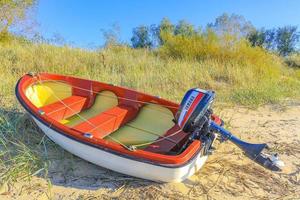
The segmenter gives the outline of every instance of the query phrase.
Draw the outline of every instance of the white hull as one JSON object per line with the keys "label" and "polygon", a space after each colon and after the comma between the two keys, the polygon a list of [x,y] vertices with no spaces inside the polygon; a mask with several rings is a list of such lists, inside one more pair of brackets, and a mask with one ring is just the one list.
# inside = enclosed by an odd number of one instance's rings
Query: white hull
{"label": "white hull", "polygon": [[199,170],[202,167],[206,160],[208,156],[201,156],[200,153],[192,160],[187,164],[182,166],[176,167],[166,167],[138,161],[123,157],[97,148],[77,141],[65,136],[50,128],[32,116],[37,124],[49,138],[66,150],[75,155],[83,159],[100,166],[121,173],[140,178],[145,179],[161,182],[180,182],[189,177]]}

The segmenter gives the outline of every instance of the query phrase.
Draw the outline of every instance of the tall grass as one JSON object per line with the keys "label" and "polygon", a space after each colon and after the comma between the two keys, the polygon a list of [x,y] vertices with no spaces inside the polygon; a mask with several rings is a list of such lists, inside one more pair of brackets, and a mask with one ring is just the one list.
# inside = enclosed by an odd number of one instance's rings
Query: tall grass
{"label": "tall grass", "polygon": [[[0,46],[1,80],[2,80],[1,89],[3,95],[13,97],[14,93],[13,88],[18,78],[28,71],[60,73],[88,78],[130,87],[167,98],[172,100],[179,101],[186,90],[192,87],[197,87],[216,90],[219,102],[233,102],[248,105],[256,105],[265,103],[276,102],[288,97],[295,97],[299,95],[299,79],[296,75],[297,71],[283,66],[283,62],[277,57],[268,53],[261,49],[252,48],[243,43],[232,48],[237,50],[224,50],[214,53],[207,51],[211,55],[197,60],[198,52],[194,53],[190,45],[198,45],[196,41],[177,41],[170,39],[172,45],[167,43],[157,52],[153,52],[146,49],[134,49],[124,46],[112,47],[97,51],[90,51],[67,47],[59,47],[43,44],[21,43],[17,42]],[[189,51],[196,56],[171,58],[178,54],[184,55]],[[201,49],[200,46],[194,49]],[[174,53],[177,48],[178,53]]]}
{"label": "tall grass", "polygon": [[[294,96],[299,96],[299,78],[297,78],[299,71],[289,69],[283,64],[283,59],[259,47],[252,47],[246,39],[240,38],[226,34],[219,36],[209,30],[201,34],[196,34],[189,37],[165,33],[162,33],[163,45],[159,50],[159,54],[164,58],[173,58],[179,60],[188,60],[195,63],[202,63],[201,67],[195,70],[209,74],[203,80],[206,84],[210,79],[212,84],[208,86],[221,92],[222,97],[231,102],[254,106],[266,103],[272,103],[277,102],[285,98]],[[222,82],[228,87],[218,88],[215,84]]]}
{"label": "tall grass", "polygon": [[[28,71],[39,72],[43,71],[71,75],[108,82],[129,87],[176,101],[179,101],[186,90],[192,87],[197,87],[216,90],[218,97],[217,102],[230,102],[253,106],[268,103],[278,102],[287,98],[296,98],[300,96],[299,88],[300,84],[297,69],[288,69],[279,58],[258,48],[252,48],[242,42],[236,44],[230,49],[224,50],[221,46],[213,47],[215,42],[209,43],[202,48],[215,50],[205,50],[209,56],[202,55],[201,45],[197,38],[187,39],[174,37],[156,52],[145,49],[134,49],[124,46],[116,46],[97,51],[90,51],[67,47],[57,47],[46,44],[36,44],[15,42],[0,46],[1,88],[1,95],[14,101],[14,86],[18,78]],[[174,58],[173,55],[181,55]]]}
{"label": "tall grass", "polygon": [[298,52],[299,53],[295,53],[291,55],[289,55],[289,56],[285,58],[285,62],[288,66],[300,69],[300,53]]}
{"label": "tall grass", "polygon": [[[37,138],[38,138],[34,131],[38,130],[34,127],[31,129],[27,129],[28,123],[22,125],[24,117],[22,113],[19,113],[19,111],[14,109],[2,109],[1,107],[0,114],[0,185],[6,182],[16,181],[19,178],[30,178],[29,174],[30,175],[40,169],[43,169],[42,157],[39,154],[36,147],[35,142],[38,143]],[[26,132],[23,132],[25,128]]]}
{"label": "tall grass", "polygon": [[[47,149],[52,142],[45,142],[42,136],[29,119],[24,118],[23,113],[14,96],[14,87],[18,79],[25,73],[31,71],[57,73],[82,77],[129,87],[179,102],[186,90],[193,87],[198,87],[206,89],[214,89],[217,93],[217,103],[237,103],[245,105],[255,106],[266,103],[278,102],[287,98],[300,98],[300,72],[295,69],[290,69],[283,65],[281,59],[261,49],[251,47],[243,41],[232,43],[230,38],[226,40],[221,40],[213,35],[202,38],[197,37],[188,39],[176,36],[168,36],[168,41],[160,49],[153,51],[145,49],[135,49],[125,46],[115,46],[95,51],[90,51],[66,46],[62,47],[53,46],[48,44],[37,44],[25,41],[13,40],[8,43],[0,43],[0,92],[1,111],[0,116],[0,182],[14,180],[27,174],[32,174],[44,168],[47,163]],[[25,119],[25,122],[17,123]]]}

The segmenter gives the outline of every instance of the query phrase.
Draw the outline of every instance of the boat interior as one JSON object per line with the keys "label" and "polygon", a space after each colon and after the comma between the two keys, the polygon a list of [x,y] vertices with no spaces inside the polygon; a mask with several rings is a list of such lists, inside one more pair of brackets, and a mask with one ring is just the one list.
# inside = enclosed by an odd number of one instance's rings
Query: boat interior
{"label": "boat interior", "polygon": [[117,143],[127,147],[133,147],[146,151],[163,154],[172,155],[176,154],[188,137],[187,133],[183,132],[174,122],[174,116],[178,109],[176,104],[167,101],[156,97],[131,90],[102,83],[84,80],[85,81],[62,81],[44,80],[39,82],[35,82],[29,85],[25,90],[25,94],[32,104],[38,108],[39,114],[45,115],[50,118],[69,128],[77,131],[84,136],[94,139],[102,139]]}

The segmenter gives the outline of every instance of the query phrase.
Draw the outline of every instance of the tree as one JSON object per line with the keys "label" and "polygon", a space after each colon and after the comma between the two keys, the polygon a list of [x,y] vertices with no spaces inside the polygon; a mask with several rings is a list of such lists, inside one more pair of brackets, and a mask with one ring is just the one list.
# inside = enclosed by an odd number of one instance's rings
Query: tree
{"label": "tree", "polygon": [[276,34],[277,30],[273,28],[274,29],[268,29],[266,30],[263,28],[259,30],[255,30],[251,32],[247,35],[247,38],[250,43],[252,47],[258,46],[270,51],[276,51]]}
{"label": "tree", "polygon": [[286,27],[282,27],[275,29],[269,29],[267,30],[263,29],[259,30],[255,30],[248,34],[247,38],[252,46],[257,46],[262,47],[268,50],[272,50],[278,52],[278,54],[282,56],[286,56],[291,53],[295,52],[297,43],[299,40],[299,32],[297,32],[297,27],[293,26],[284,26]]}
{"label": "tree", "polygon": [[299,40],[299,33],[296,26],[286,26],[284,27],[278,28],[276,32],[276,47],[279,54],[279,55],[283,56],[287,56],[289,54],[296,51],[296,45]]}
{"label": "tree", "polygon": [[162,35],[180,35],[184,36],[189,37],[197,33],[197,32],[192,24],[189,23],[184,20],[180,20],[176,26],[170,22],[171,21],[167,18],[163,18],[158,26],[154,25],[151,25],[151,29],[153,41],[153,44],[157,44],[155,46],[163,45],[164,41],[162,37]]}
{"label": "tree", "polygon": [[210,28],[220,35],[226,34],[235,35],[239,37],[244,37],[248,35],[249,33],[255,29],[251,22],[246,20],[243,16],[234,14],[229,15],[226,13],[225,13],[220,16],[216,18],[215,22],[213,23],[208,24],[208,28]]}
{"label": "tree", "polygon": [[111,28],[107,29],[100,29],[100,30],[102,33],[105,40],[105,44],[103,44],[107,47],[108,46],[113,46],[117,45],[121,43],[120,38],[120,34],[121,30],[119,24],[117,23],[113,23],[115,24],[112,24]]}
{"label": "tree", "polygon": [[1,0],[0,3],[0,34],[7,34],[10,27],[26,19],[26,17],[28,10],[34,6],[36,2],[36,0]]}
{"label": "tree", "polygon": [[146,26],[142,25],[142,26],[137,27],[133,29],[133,35],[131,39],[132,45],[135,48],[149,48],[153,47],[153,43],[151,39],[151,35],[150,28]]}
{"label": "tree", "polygon": [[152,31],[153,33],[154,38],[158,41],[158,45],[163,45],[164,40],[163,42],[162,34],[174,34],[174,31],[175,27],[170,21],[168,18],[163,18],[158,26],[157,25],[155,29],[152,29],[156,31]]}
{"label": "tree", "polygon": [[180,20],[176,26],[174,32],[175,35],[181,35],[187,37],[189,37],[196,34],[196,32],[194,26],[183,20]]}
{"label": "tree", "polygon": [[163,45],[164,40],[163,42],[162,34],[174,34],[175,27],[170,21],[168,18],[163,18],[160,23],[159,25],[152,24],[151,26],[140,26],[133,29],[133,35],[131,39],[132,45],[135,48],[142,48],[146,47],[149,48],[156,47],[162,45]]}
{"label": "tree", "polygon": [[256,46],[263,47],[265,43],[266,38],[265,36],[265,32],[262,28],[262,30],[255,30],[251,32],[247,35],[247,39],[248,39],[251,45],[251,46],[255,47]]}
{"label": "tree", "polygon": [[174,32],[174,28],[175,28],[173,24],[172,24],[168,18],[163,18],[160,23],[159,28],[160,31],[163,32],[173,33]]}
{"label": "tree", "polygon": [[258,46],[264,48],[268,50],[275,50],[276,43],[275,40],[276,33],[276,29],[268,29],[266,30],[263,28],[259,30],[254,30],[249,33],[246,38],[247,38],[250,43],[253,47]]}
{"label": "tree", "polygon": [[275,42],[276,36],[276,30],[274,27],[273,29],[269,29],[265,31],[265,45],[264,47],[268,50],[274,50],[275,52],[276,48],[276,40]]}

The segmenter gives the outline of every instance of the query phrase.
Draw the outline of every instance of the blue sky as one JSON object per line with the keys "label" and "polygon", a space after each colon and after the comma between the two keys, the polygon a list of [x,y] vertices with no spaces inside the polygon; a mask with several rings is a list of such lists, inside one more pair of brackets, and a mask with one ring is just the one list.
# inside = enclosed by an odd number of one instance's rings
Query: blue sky
{"label": "blue sky", "polygon": [[201,0],[125,0],[40,0],[38,6],[36,19],[39,24],[38,30],[45,37],[50,38],[56,33],[60,35],[68,41],[79,47],[91,47],[101,45],[105,42],[100,29],[109,29],[113,24],[117,23],[120,28],[121,40],[129,42],[134,27],[144,24],[147,25],[154,24],[158,24],[163,17],[167,17],[174,23],[182,19],[186,20],[197,26],[205,26],[208,22],[213,22],[215,18],[225,12],[243,15],[246,19],[251,21],[255,27],[264,27],[269,28],[287,25],[295,25],[300,26],[300,1],[296,0]]}

